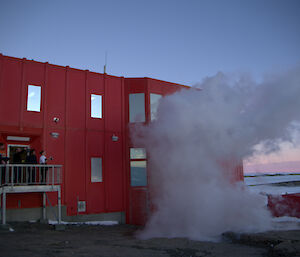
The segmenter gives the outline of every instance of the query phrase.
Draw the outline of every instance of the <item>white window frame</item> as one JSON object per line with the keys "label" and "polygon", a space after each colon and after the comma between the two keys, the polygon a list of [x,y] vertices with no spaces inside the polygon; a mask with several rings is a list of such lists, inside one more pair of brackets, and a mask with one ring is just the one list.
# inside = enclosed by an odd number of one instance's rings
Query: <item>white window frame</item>
{"label": "white window frame", "polygon": [[[90,171],[91,177],[91,181],[92,183],[96,183],[103,182],[103,158],[100,156],[94,156],[90,158],[91,162],[91,167]],[[93,174],[93,159],[99,159],[101,160],[100,171],[100,175],[99,177],[93,176],[94,172]]]}
{"label": "white window frame", "polygon": [[[148,163],[147,158],[147,153],[145,148],[141,148],[131,147],[130,150],[130,186],[133,187],[147,187],[148,185],[148,172],[147,167]],[[141,184],[135,185],[134,182],[132,174],[133,170],[132,168],[135,168],[131,165],[133,164],[137,164],[139,163],[144,163],[145,165],[145,184]],[[144,154],[143,156],[135,156],[137,158],[132,158],[134,157],[134,149],[140,149],[138,150],[144,149],[142,150]]]}
{"label": "white window frame", "polygon": [[[152,93],[150,93],[150,118],[151,121],[155,120],[157,117],[157,109],[159,102],[163,96],[162,94]],[[158,98],[158,101],[153,101],[152,100],[153,98],[151,96],[159,97]],[[157,98],[155,99],[156,100]]]}
{"label": "white window frame", "polygon": [[[91,109],[91,118],[100,119],[104,118],[103,117],[103,96],[100,94],[96,94],[94,93],[90,95]],[[100,109],[101,110],[97,110],[97,108],[94,104],[93,106],[93,99],[94,101],[93,97],[95,97],[95,100],[100,100]],[[99,111],[99,113],[97,112]]]}
{"label": "white window frame", "polygon": [[[27,111],[34,112],[41,112],[42,93],[42,89],[41,85],[35,85],[29,84],[27,87]],[[32,94],[34,95],[31,94],[35,92],[29,92],[31,87],[35,87],[39,89],[39,95],[37,96],[39,101],[37,108],[31,108],[35,105],[34,100],[32,100],[30,99],[36,95]]]}
{"label": "white window frame", "polygon": [[[131,123],[142,122],[146,122],[146,114],[145,97],[146,93],[130,93],[129,96],[129,122]],[[131,100],[131,97],[136,96],[138,96],[136,95],[142,96],[143,102],[143,109],[140,113],[138,112],[136,113],[140,114],[140,118],[139,115],[132,117],[132,115],[130,115],[136,111],[133,110],[135,110],[134,108],[137,103],[136,99],[132,98]]]}

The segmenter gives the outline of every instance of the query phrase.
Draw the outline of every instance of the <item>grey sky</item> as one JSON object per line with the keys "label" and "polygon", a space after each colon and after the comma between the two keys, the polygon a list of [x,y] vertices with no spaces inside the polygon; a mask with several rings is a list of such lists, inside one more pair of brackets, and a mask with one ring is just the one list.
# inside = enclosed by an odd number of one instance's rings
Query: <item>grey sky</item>
{"label": "grey sky", "polygon": [[258,79],[264,72],[277,71],[291,67],[300,63],[300,0],[226,0],[172,1],[168,0],[104,1],[32,1],[0,0],[0,52],[6,55],[21,57],[95,71],[102,73],[106,50],[108,54],[108,74],[129,77],[150,77],[190,85],[219,71],[232,72],[250,72]]}

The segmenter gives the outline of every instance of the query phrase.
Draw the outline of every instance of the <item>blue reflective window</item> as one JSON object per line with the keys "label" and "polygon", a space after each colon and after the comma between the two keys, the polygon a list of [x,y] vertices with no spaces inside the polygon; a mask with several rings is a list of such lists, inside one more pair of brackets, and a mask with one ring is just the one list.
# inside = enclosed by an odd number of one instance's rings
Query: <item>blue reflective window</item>
{"label": "blue reflective window", "polygon": [[147,174],[146,161],[132,161],[130,162],[131,178],[131,186],[147,186]]}
{"label": "blue reflective window", "polygon": [[129,118],[130,122],[145,122],[145,94],[143,93],[137,93],[133,94],[130,94],[129,97]]}
{"label": "blue reflective window", "polygon": [[102,158],[97,157],[93,157],[92,159],[91,157],[91,182],[101,182],[103,181],[102,176]]}

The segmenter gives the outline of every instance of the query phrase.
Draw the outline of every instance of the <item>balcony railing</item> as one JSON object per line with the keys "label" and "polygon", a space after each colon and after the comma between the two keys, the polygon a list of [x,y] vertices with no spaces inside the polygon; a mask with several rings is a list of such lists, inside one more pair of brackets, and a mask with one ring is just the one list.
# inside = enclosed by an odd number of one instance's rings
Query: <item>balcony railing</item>
{"label": "balcony railing", "polygon": [[61,184],[61,175],[62,165],[45,165],[23,164],[7,164],[5,165],[0,165],[0,186],[16,186],[39,185],[57,185]]}

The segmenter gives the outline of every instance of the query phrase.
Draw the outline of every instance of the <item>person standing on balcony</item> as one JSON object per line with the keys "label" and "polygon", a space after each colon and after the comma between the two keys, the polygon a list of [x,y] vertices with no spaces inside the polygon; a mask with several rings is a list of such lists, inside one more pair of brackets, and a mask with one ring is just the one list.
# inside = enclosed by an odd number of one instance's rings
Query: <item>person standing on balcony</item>
{"label": "person standing on balcony", "polygon": [[21,148],[17,148],[16,151],[13,156],[13,164],[21,164],[22,162],[22,152]]}
{"label": "person standing on balcony", "polygon": [[[26,160],[26,164],[37,164],[37,159],[35,151],[35,149],[30,149],[29,154],[28,156],[27,154]],[[29,173],[27,177],[28,179],[28,183],[34,183],[36,180],[36,173],[35,169],[37,168],[33,167],[30,167],[29,169]]]}
{"label": "person standing on balcony", "polygon": [[[40,153],[41,157],[40,155],[39,163],[43,165],[46,165],[47,163],[46,153],[43,149]],[[45,167],[41,168],[41,182],[44,183],[46,182],[46,173],[47,169],[48,168]]]}
{"label": "person standing on balcony", "polygon": [[[4,182],[5,184],[5,167],[3,167],[0,169],[1,175],[1,186]],[[7,160],[6,158],[2,157],[2,154],[0,153],[0,163],[1,165],[5,165]],[[4,148],[4,143],[0,142],[0,152],[1,152],[4,151],[5,147]]]}
{"label": "person standing on balcony", "polygon": [[[17,148],[16,151],[13,156],[13,164],[21,164],[22,162],[22,150],[21,148]],[[16,167],[18,168],[14,169],[14,183],[22,182],[21,181],[21,176],[22,168],[20,167]]]}
{"label": "person standing on balcony", "polygon": [[[4,148],[4,143],[0,142],[0,152],[1,152],[4,151],[5,147]],[[2,154],[0,153],[0,164],[5,164],[4,161],[3,159],[2,161]]]}

